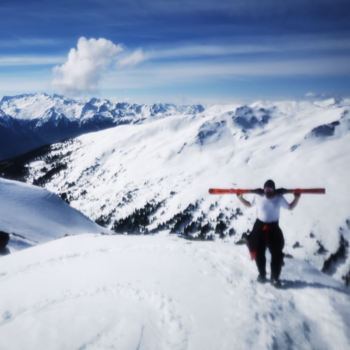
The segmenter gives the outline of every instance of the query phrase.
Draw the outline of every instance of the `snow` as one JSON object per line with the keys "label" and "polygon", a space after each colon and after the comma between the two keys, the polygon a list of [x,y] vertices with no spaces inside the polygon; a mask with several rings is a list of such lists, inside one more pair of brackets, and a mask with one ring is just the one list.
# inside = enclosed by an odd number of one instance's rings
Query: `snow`
{"label": "snow", "polygon": [[19,119],[30,120],[34,119],[38,119],[45,115],[51,108],[56,107],[58,112],[61,112],[62,108],[64,108],[67,115],[71,116],[71,118],[75,118],[76,111],[70,107],[71,100],[64,98],[60,97],[57,95],[53,98],[46,94],[42,93],[43,94],[26,94],[12,97],[8,96],[4,96],[0,103],[0,108],[8,114]]}
{"label": "snow", "polygon": [[8,246],[12,252],[38,244],[46,242],[69,235],[91,232],[94,233],[109,232],[93,222],[83,214],[67,204],[56,195],[44,189],[26,184],[0,179],[0,231],[12,234]]}
{"label": "snow", "polygon": [[[286,239],[286,252],[301,259],[308,259],[320,271],[326,258],[338,249],[340,236],[339,228],[343,229],[342,234],[346,240],[350,241],[350,233],[345,221],[349,218],[350,198],[344,194],[350,191],[348,176],[350,169],[350,158],[348,147],[350,140],[348,107],[343,100],[342,105],[321,107],[311,102],[287,102],[269,103],[258,102],[250,106],[215,106],[202,113],[193,115],[176,115],[155,119],[139,125],[125,125],[96,133],[81,136],[67,148],[66,152],[73,152],[63,160],[68,163],[68,170],[57,175],[45,187],[56,193],[68,192],[74,199],[70,204],[94,220],[101,215],[107,215],[115,209],[110,226],[115,219],[123,218],[150,201],[164,202],[164,215],[156,215],[152,228],[168,220],[192,203],[202,201],[197,216],[203,211],[214,222],[221,210],[241,208],[244,215],[231,223],[237,233],[237,237],[252,227],[255,216],[254,210],[244,208],[234,196],[209,196],[208,188],[260,188],[268,178],[274,179],[278,188],[326,188],[326,195],[302,195],[300,202],[294,212],[282,211],[280,223]],[[334,134],[327,136],[318,136],[312,131],[323,125],[331,125],[336,120],[340,124],[334,126]],[[339,278],[349,271],[350,259],[336,274]],[[317,241],[323,243],[328,255],[316,254],[319,247]],[[39,167],[32,166],[30,181],[39,175]],[[208,210],[215,202],[219,203],[215,210]],[[299,241],[301,248],[293,249],[294,243]],[[286,194],[286,198],[290,203],[294,196]],[[79,195],[83,189],[87,192],[84,196]],[[252,195],[246,195],[247,200],[252,200]],[[315,239],[310,238],[310,233],[316,235]]]}
{"label": "snow", "polygon": [[[348,247],[344,259],[333,266],[328,275],[320,272],[324,261],[339,248],[340,235],[350,242],[350,198],[346,195],[350,190],[349,117],[350,100],[321,102],[258,102],[249,106],[214,106],[198,113],[186,108],[183,114],[171,114],[177,109],[170,106],[152,106],[155,116],[138,125],[126,125],[82,136],[72,141],[52,146],[50,156],[62,154],[54,162],[67,164],[68,168],[53,176],[44,189],[27,184],[0,179],[0,229],[11,234],[9,245],[12,254],[0,257],[0,349],[32,349],[182,349],[350,349],[350,292],[341,278],[350,271],[350,256]],[[249,255],[246,247],[234,244],[247,229],[251,229],[256,216],[254,210],[243,207],[235,196],[210,196],[208,188],[259,188],[269,178],[275,179],[277,187],[293,188],[324,187],[327,195],[302,195],[295,211],[281,211],[280,223],[286,239],[285,251],[295,258],[286,260],[281,275],[283,289],[256,282],[257,270]],[[199,204],[193,212],[193,221],[202,214],[214,227],[220,213],[230,217],[238,207],[244,214],[229,221],[229,229],[233,227],[238,234],[213,241],[195,241],[181,238],[167,230],[155,235],[110,235],[111,231],[90,221],[112,212],[112,220],[123,218],[147,203],[163,202],[161,209],[152,216],[151,229],[168,220],[191,204]],[[44,166],[50,167],[42,157],[28,164],[29,182],[42,176]],[[72,199],[70,207],[55,194],[68,193]],[[99,99],[88,102],[100,108],[103,104]],[[320,255],[318,241],[327,251]],[[49,97],[43,94],[40,99],[50,101]],[[319,133],[325,129],[334,132]],[[294,197],[287,195],[289,203]],[[299,241],[299,248],[292,248]],[[32,97],[25,95],[23,101]],[[269,253],[267,271],[269,276]]]}
{"label": "snow", "polygon": [[191,242],[172,235],[138,236],[115,235],[111,236],[90,234],[68,237],[3,257],[0,261],[1,298],[0,303],[0,349],[162,349],[324,349],[347,349],[350,345],[350,294],[348,289],[340,283],[318,271],[305,261],[286,259],[282,280],[285,287],[279,290],[268,284],[256,283],[256,268],[254,262],[250,261],[246,247],[214,242]]}
{"label": "snow", "polygon": [[[179,106],[171,104],[164,104],[142,105],[123,103],[112,103],[106,99],[101,100],[96,98],[75,100],[54,94],[53,96],[43,93],[39,94],[27,94],[16,96],[4,96],[0,101],[0,127],[2,123],[4,137],[10,140],[13,145],[6,150],[1,149],[7,146],[0,145],[0,160],[12,158],[28,152],[41,146],[58,142],[87,133],[118,126],[122,124],[145,123],[174,114],[197,114],[203,112],[204,108],[200,105]],[[16,122],[17,129],[11,123],[4,123],[4,119],[9,117]]]}
{"label": "snow", "polygon": [[71,99],[55,94],[51,96],[44,93],[40,94],[27,94],[16,96],[4,96],[0,101],[0,109],[14,118],[21,120],[40,120],[43,122],[48,121],[50,115],[62,115],[70,121],[80,121],[103,117],[107,119],[116,119],[125,116],[138,119],[137,115],[144,117],[162,117],[165,115],[172,115],[177,113],[184,114],[196,114],[205,110],[201,105],[187,106],[180,106],[169,104],[142,105],[123,103],[113,103],[105,99],[101,100],[96,98],[76,100]]}
{"label": "snow", "polygon": [[[161,113],[138,124],[122,125],[118,127],[81,136],[60,149],[59,144],[52,146],[51,156],[63,152],[62,164],[67,164],[68,169],[57,174],[44,187],[57,194],[66,192],[72,199],[70,205],[94,220],[103,215],[111,214],[110,229],[114,221],[126,217],[149,202],[162,203],[162,209],[152,217],[151,229],[170,219],[191,204],[200,203],[199,208],[194,214],[193,221],[204,213],[208,222],[215,226],[219,213],[228,214],[240,207],[244,215],[230,221],[228,229],[234,228],[237,234],[231,241],[239,239],[243,232],[251,229],[256,216],[254,210],[243,207],[235,196],[212,196],[208,194],[208,188],[260,188],[267,179],[272,178],[278,187],[291,188],[326,188],[326,195],[303,195],[296,209],[292,212],[282,210],[280,222],[286,241],[285,252],[299,259],[305,259],[318,269],[322,269],[325,260],[338,249],[341,235],[350,242],[350,231],[348,227],[350,200],[346,194],[350,191],[348,176],[350,169],[350,155],[348,151],[350,140],[349,100],[321,102],[257,102],[249,106],[228,105],[224,106],[213,106],[200,113],[167,115]],[[43,161],[35,161],[29,165],[30,175],[27,181],[31,182],[42,175]],[[350,271],[350,256],[347,252],[347,258],[332,273],[339,280]],[[171,105],[153,105],[153,111],[170,108]],[[127,104],[116,104],[118,108],[132,108],[136,106]],[[325,134],[319,133],[320,128],[332,129],[331,133]],[[326,252],[319,254],[319,242],[324,246]],[[294,196],[286,194],[286,198],[290,203]],[[93,99],[88,103],[97,104],[102,101]],[[247,200],[253,200],[252,195],[246,195]],[[292,248],[299,241],[300,248]]]}

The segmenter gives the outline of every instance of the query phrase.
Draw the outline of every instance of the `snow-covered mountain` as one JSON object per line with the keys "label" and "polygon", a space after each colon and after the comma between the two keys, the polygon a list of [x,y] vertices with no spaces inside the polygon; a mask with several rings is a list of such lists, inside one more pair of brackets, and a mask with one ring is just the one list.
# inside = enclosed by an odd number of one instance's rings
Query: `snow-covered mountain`
{"label": "snow-covered mountain", "polygon": [[9,249],[12,252],[54,240],[69,235],[74,235],[84,233],[109,233],[109,231],[99,226],[77,210],[68,205],[56,195],[47,190],[32,185],[1,179],[0,180],[0,231],[10,234]]}
{"label": "snow-covered mountain", "polygon": [[[60,195],[72,206],[99,223],[119,233],[147,233],[168,232],[180,234],[189,239],[211,239],[232,242],[239,239],[243,233],[251,229],[255,219],[255,210],[243,207],[235,196],[212,196],[208,194],[208,188],[260,188],[269,177],[275,180],[277,187],[292,188],[326,187],[326,195],[302,195],[299,205],[293,212],[282,211],[280,223],[286,239],[285,252],[296,258],[310,261],[312,265],[340,280],[350,281],[350,259],[348,243],[350,239],[350,200],[347,194],[350,190],[350,155],[348,151],[350,140],[350,100],[317,102],[303,102],[255,103],[250,106],[214,106],[196,114],[181,114],[150,118],[144,123],[124,125],[41,148],[19,158],[1,162],[0,175],[40,185]],[[290,195],[285,195],[289,202],[294,198]],[[247,200],[252,200],[252,195],[246,195]]]}
{"label": "snow-covered mountain", "polygon": [[[195,114],[205,110],[201,105],[189,106],[178,106],[170,104],[155,104],[150,106],[124,103],[112,103],[107,100],[101,100],[94,98],[78,101],[57,95],[51,96],[44,93],[40,94],[28,94],[16,96],[4,96],[0,101],[0,135],[5,134],[7,139],[0,144],[0,159],[10,158],[24,153],[43,145],[53,143],[84,134],[126,124],[142,123],[151,118],[157,118],[175,114]],[[6,143],[9,139],[12,143],[11,147],[6,147]],[[12,123],[8,122],[9,116],[12,117]]]}
{"label": "snow-covered mountain", "polygon": [[[215,106],[202,113],[178,115],[152,119],[143,124],[125,125],[39,148],[16,158],[0,162],[0,176],[28,182],[28,184],[0,179],[0,230],[11,233],[9,246],[12,254],[0,257],[0,348],[5,350],[64,349],[182,350],[243,349],[348,349],[350,345],[350,293],[341,278],[350,280],[350,218],[349,181],[350,101],[319,103],[257,103],[250,106]],[[260,188],[268,178],[274,179],[278,187],[326,187],[326,195],[302,195],[295,212],[282,211],[280,223],[286,238],[285,252],[295,257],[286,259],[281,275],[282,289],[256,282],[257,270],[244,245],[233,244],[255,221],[255,211],[241,206],[236,196],[210,196],[208,188]],[[111,231],[92,222],[77,210],[81,210],[91,218],[121,234],[111,235]],[[58,193],[69,205],[48,190]],[[269,275],[269,253],[267,271]]]}

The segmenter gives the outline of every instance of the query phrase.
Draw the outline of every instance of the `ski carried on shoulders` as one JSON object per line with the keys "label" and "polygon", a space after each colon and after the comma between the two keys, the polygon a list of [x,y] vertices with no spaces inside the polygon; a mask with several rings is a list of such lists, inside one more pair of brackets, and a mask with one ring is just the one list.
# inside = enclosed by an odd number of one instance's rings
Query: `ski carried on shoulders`
{"label": "ski carried on shoulders", "polygon": [[[244,194],[248,193],[259,194],[264,194],[264,190],[260,188],[258,189],[215,189],[211,188],[213,189],[209,189],[209,193],[213,195],[234,194]],[[301,189],[289,189],[279,188],[281,189],[276,189],[276,194],[281,195],[290,193],[297,194],[325,194],[325,189],[323,188]]]}

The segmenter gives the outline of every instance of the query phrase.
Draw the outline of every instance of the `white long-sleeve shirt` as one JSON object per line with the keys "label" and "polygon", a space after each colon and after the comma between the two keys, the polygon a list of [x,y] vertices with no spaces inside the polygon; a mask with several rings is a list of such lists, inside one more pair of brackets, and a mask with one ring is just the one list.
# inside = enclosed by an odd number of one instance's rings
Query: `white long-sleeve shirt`
{"label": "white long-sleeve shirt", "polygon": [[257,218],[261,221],[265,223],[269,223],[279,221],[280,212],[280,208],[289,209],[289,204],[285,198],[281,195],[275,195],[275,197],[271,199],[267,199],[264,195],[257,195],[253,198],[252,205],[257,207]]}

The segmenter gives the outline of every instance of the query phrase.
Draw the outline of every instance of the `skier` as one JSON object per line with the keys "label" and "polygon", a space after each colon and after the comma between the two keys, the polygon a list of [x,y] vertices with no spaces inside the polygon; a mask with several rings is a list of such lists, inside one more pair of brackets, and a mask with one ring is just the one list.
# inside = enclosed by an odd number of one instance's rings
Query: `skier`
{"label": "skier", "polygon": [[257,280],[262,283],[266,282],[266,256],[265,258],[266,247],[268,247],[271,254],[271,283],[277,288],[281,286],[279,278],[283,262],[283,255],[284,239],[283,234],[279,226],[279,216],[281,206],[285,209],[293,210],[296,206],[300,198],[300,194],[294,194],[294,199],[290,205],[282,195],[277,194],[274,181],[268,180],[264,185],[264,194],[260,194],[256,195],[251,203],[243,198],[242,193],[236,193],[239,199],[245,206],[250,207],[257,206],[257,219],[250,234],[247,238],[248,242],[248,246],[252,260],[256,261],[257,266],[259,273]]}

